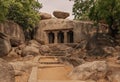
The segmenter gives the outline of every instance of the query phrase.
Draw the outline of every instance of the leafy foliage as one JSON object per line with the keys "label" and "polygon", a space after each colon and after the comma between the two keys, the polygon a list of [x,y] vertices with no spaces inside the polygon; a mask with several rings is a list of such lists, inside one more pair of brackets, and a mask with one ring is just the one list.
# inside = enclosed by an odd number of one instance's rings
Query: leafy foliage
{"label": "leafy foliage", "polygon": [[35,27],[35,26],[39,21],[40,19],[39,10],[42,6],[38,1],[34,0],[0,0],[0,22],[2,22],[6,20],[11,20],[17,23],[21,26],[22,26],[26,37],[27,34],[27,36],[31,35],[28,33],[32,33],[33,27]]}
{"label": "leafy foliage", "polygon": [[76,0],[74,1],[73,10],[73,14],[75,15],[75,19],[81,20],[85,20],[90,19],[88,17],[90,10],[91,5],[92,6],[94,0]]}
{"label": "leafy foliage", "polygon": [[6,20],[9,19],[7,20],[12,20],[16,22],[21,25],[21,26],[25,28],[34,27],[37,22],[39,21],[40,17],[38,10],[42,7],[40,3],[34,0],[0,0],[0,13],[1,11],[0,16],[0,21],[2,21],[6,19]]}
{"label": "leafy foliage", "polygon": [[9,20],[13,20],[14,21],[23,27],[25,28],[23,29],[28,29],[31,30],[34,26],[35,28],[36,22],[37,24],[40,19],[40,16],[38,11],[41,7],[41,4],[38,2],[34,0],[12,0],[12,1],[8,10],[7,19]]}
{"label": "leafy foliage", "polygon": [[6,18],[7,12],[8,14],[8,9],[10,5],[11,0],[0,0],[0,22],[4,21]]}
{"label": "leafy foliage", "polygon": [[119,23],[120,19],[120,0],[75,0],[75,3],[73,7],[73,14],[75,15],[75,19],[81,20],[82,19],[86,20],[86,18],[94,21],[98,23],[102,21],[104,21],[104,23],[108,24],[109,28],[109,31],[112,36],[114,36],[118,31],[119,25],[120,27],[120,21]]}
{"label": "leafy foliage", "polygon": [[30,32],[32,35],[33,27],[35,27],[35,25],[39,22],[40,18],[39,10],[42,6],[38,1],[34,0],[0,0],[0,22],[7,20],[11,20],[17,23],[21,26],[22,26],[26,37],[27,38],[29,37],[31,40]]}

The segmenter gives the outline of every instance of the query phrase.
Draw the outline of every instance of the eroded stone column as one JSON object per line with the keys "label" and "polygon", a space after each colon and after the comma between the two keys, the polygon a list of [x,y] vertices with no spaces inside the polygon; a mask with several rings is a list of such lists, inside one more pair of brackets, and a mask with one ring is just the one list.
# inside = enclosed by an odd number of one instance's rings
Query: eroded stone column
{"label": "eroded stone column", "polygon": [[67,43],[67,32],[69,31],[64,31],[64,43]]}
{"label": "eroded stone column", "polygon": [[57,34],[58,36],[58,31],[55,31],[53,32],[55,37],[54,42],[54,43],[58,43],[58,39]]}
{"label": "eroded stone column", "polygon": [[48,44],[49,44],[49,36],[48,38],[49,32],[46,32],[46,36],[45,43]]}

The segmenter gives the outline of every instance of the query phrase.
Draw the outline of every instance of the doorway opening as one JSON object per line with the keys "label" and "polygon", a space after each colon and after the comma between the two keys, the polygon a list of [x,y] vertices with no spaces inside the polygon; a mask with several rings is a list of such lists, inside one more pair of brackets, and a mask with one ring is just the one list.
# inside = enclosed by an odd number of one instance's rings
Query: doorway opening
{"label": "doorway opening", "polygon": [[67,31],[67,43],[73,43],[74,41],[74,39],[73,34],[74,36],[73,31],[69,31],[68,33]]}
{"label": "doorway opening", "polygon": [[64,43],[64,34],[61,30],[58,34],[58,43]]}
{"label": "doorway opening", "polygon": [[54,37],[55,39],[54,33],[50,32],[49,34],[48,32],[49,43],[54,43]]}

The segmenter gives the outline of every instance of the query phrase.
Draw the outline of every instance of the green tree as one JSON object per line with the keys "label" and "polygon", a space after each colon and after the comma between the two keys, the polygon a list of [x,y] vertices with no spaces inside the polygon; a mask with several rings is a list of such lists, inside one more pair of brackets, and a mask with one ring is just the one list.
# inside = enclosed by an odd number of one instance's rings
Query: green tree
{"label": "green tree", "polygon": [[6,14],[7,16],[9,5],[10,7],[11,0],[0,0],[0,22],[4,21],[6,18]]}
{"label": "green tree", "polygon": [[81,20],[88,20],[89,19],[88,15],[90,10],[90,6],[93,4],[93,0],[74,0],[73,11],[74,17],[75,15],[74,19]]}
{"label": "green tree", "polygon": [[111,36],[115,37],[115,36],[118,32],[120,24],[120,0],[75,0],[75,3],[73,7],[73,14],[75,15],[75,19],[82,20],[80,19],[85,19],[86,17],[91,20],[92,20],[97,23],[102,22],[100,21],[104,21],[104,23],[108,24],[109,28],[109,32],[111,35]]}
{"label": "green tree", "polygon": [[26,39],[30,39],[34,37],[32,35],[33,30],[36,25],[40,20],[40,15],[39,10],[42,6],[41,3],[37,2],[39,1],[33,0],[11,0],[11,3],[9,3],[10,5],[8,8],[8,12],[6,16],[7,21],[8,20],[11,20],[17,23],[21,26],[22,26],[25,34]]}
{"label": "green tree", "polygon": [[37,24],[40,19],[39,11],[37,11],[41,8],[41,4],[38,2],[34,0],[13,0],[8,10],[7,19],[9,20],[13,20],[14,21],[23,27],[24,30],[28,29],[31,30],[34,26],[35,28],[36,22]]}
{"label": "green tree", "polygon": [[39,9],[42,7],[41,3],[37,2],[39,1],[33,0],[0,0],[0,22],[7,20],[11,20],[17,23],[21,26],[22,26],[25,33],[25,35],[28,31],[28,33],[31,32],[32,32],[33,28],[38,23],[40,19]]}

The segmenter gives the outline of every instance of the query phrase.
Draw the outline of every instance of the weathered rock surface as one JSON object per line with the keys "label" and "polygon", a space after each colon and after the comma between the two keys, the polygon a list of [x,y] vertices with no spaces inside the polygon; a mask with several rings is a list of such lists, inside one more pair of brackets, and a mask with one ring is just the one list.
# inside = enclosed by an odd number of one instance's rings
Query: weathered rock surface
{"label": "weathered rock surface", "polygon": [[22,75],[23,73],[24,72],[25,72],[30,69],[33,68],[31,67],[37,65],[31,61],[16,61],[14,62],[9,62],[13,67],[15,71],[15,75],[18,76]]}
{"label": "weathered rock surface", "polygon": [[90,55],[103,56],[111,53],[107,52],[109,53],[105,53],[108,51],[104,52],[106,51],[102,48],[107,46],[111,47],[110,46],[112,47],[115,46],[115,42],[113,38],[106,34],[100,33],[98,34],[96,34],[93,36],[87,41],[86,48],[88,52],[88,55]]}
{"label": "weathered rock surface", "polygon": [[68,29],[73,29],[71,28],[75,27],[75,22],[74,22],[70,20],[69,20],[65,19],[67,20],[63,19],[52,19],[54,18],[46,20],[41,20],[39,24],[36,29],[36,32],[34,36],[34,39],[38,41],[38,42],[42,42],[42,41],[46,43],[47,43],[47,37],[49,36],[46,36],[46,32],[45,34],[46,30],[51,30],[49,31],[54,30]]}
{"label": "weathered rock surface", "polygon": [[21,42],[22,44],[25,40],[24,34],[22,28],[23,27],[21,27],[17,24],[12,21],[5,21],[5,22],[0,24],[0,31],[6,34],[10,37],[11,41],[11,45],[16,46],[20,45]]}
{"label": "weathered rock surface", "polygon": [[21,57],[22,56],[23,57],[29,55],[34,55],[35,56],[39,54],[39,49],[35,48],[37,47],[29,46],[27,46],[23,49]]}
{"label": "weathered rock surface", "polygon": [[15,74],[14,70],[12,66],[2,59],[0,59],[0,82],[15,82]]}
{"label": "weathered rock surface", "polygon": [[47,19],[51,19],[52,17],[50,14],[41,12],[40,13],[41,20]]}
{"label": "weathered rock surface", "polygon": [[[14,59],[20,57],[20,55],[19,55],[15,52],[15,48],[13,46],[12,49],[7,56],[7,57],[4,58],[10,57],[8,58]],[[9,61],[9,60],[8,59],[8,61]]]}
{"label": "weathered rock surface", "polygon": [[26,44],[23,44],[19,45],[16,49],[15,47],[15,51],[14,49],[15,53],[18,53],[16,54],[21,55],[22,54],[22,50],[26,47]]}
{"label": "weathered rock surface", "polygon": [[40,53],[43,55],[46,53],[50,53],[51,49],[50,50],[49,46],[45,45],[41,45],[40,49]]}
{"label": "weathered rock surface", "polygon": [[80,65],[86,62],[85,61],[85,60],[79,58],[75,58],[74,56],[74,58],[70,57],[62,57],[60,58],[61,62],[66,63],[68,63],[75,67]]}
{"label": "weathered rock surface", "polygon": [[68,12],[58,11],[54,11],[53,14],[56,18],[60,18],[64,19],[68,17],[69,17],[70,14]]}
{"label": "weathered rock surface", "polygon": [[[74,20],[62,19],[50,18],[52,19],[45,20],[41,20],[35,30],[35,32],[34,39],[40,42],[44,42],[42,43],[48,44],[49,42],[48,34],[51,32],[53,33],[59,31],[57,32],[62,31],[63,33],[66,32],[70,31],[74,33],[73,35],[74,39],[74,43],[80,43],[80,42],[85,40],[88,39],[88,34],[89,36],[95,33],[96,32],[96,28],[93,28],[93,24],[91,22],[79,21]],[[83,41],[81,44],[85,44]]]}
{"label": "weathered rock surface", "polygon": [[107,65],[105,61],[96,61],[92,62],[88,62],[79,66],[74,69],[73,70],[70,74],[71,79],[78,80],[86,80],[91,79],[96,80],[100,79],[105,78],[106,74],[108,70],[108,69]]}
{"label": "weathered rock surface", "polygon": [[0,57],[5,56],[10,52],[11,48],[10,42],[8,36],[5,34],[0,32]]}
{"label": "weathered rock surface", "polygon": [[13,38],[10,38],[10,42],[12,47],[16,47],[22,44],[22,41],[19,39],[15,37],[11,37]]}
{"label": "weathered rock surface", "polygon": [[54,45],[49,45],[49,47],[50,47],[52,51],[69,51],[73,49],[73,48],[63,44],[52,44]]}
{"label": "weathered rock surface", "polygon": [[35,40],[30,40],[28,43],[28,45],[38,48],[42,45],[41,44]]}
{"label": "weathered rock surface", "polygon": [[39,51],[40,45],[37,41],[33,40],[32,40],[28,42],[28,45],[27,45],[22,49],[21,56],[33,55],[34,56],[39,55]]}
{"label": "weathered rock surface", "polygon": [[113,72],[112,75],[109,76],[109,81],[112,82],[120,82],[120,72],[119,71],[117,72]]}

